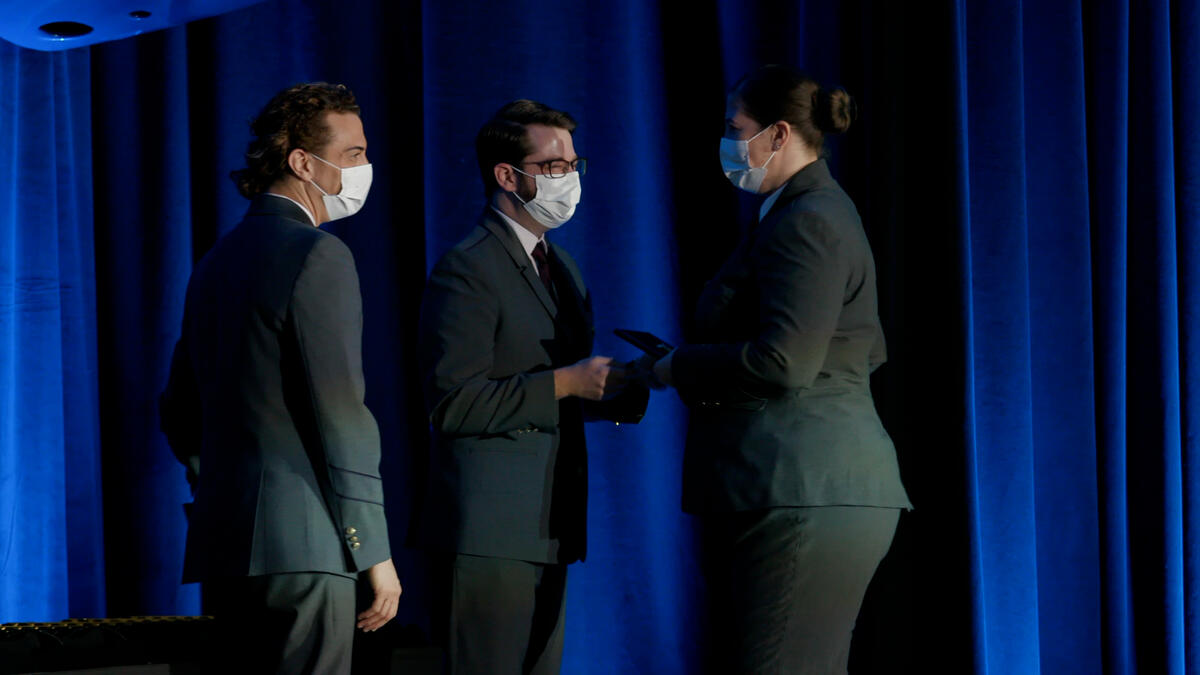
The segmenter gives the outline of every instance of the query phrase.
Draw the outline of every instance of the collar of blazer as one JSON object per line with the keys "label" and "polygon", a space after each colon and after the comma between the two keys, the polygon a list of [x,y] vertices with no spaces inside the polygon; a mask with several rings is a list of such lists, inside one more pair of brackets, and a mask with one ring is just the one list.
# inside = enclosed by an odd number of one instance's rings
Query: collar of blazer
{"label": "collar of blazer", "polygon": [[[557,315],[557,307],[553,299],[530,262],[529,258],[515,234],[505,222],[488,207],[484,209],[480,225],[498,239],[529,288],[537,297],[549,314],[553,317]],[[547,241],[548,246],[553,250],[554,246]]]}
{"label": "collar of blazer", "polygon": [[833,179],[825,159],[820,158],[800,170],[789,180],[779,197],[761,221],[766,221],[784,205],[803,194],[834,183]]}
{"label": "collar of blazer", "polygon": [[295,203],[285,198],[264,193],[254,197],[247,212],[246,216],[274,216],[296,221],[306,227],[313,227],[312,221],[304,209]]}

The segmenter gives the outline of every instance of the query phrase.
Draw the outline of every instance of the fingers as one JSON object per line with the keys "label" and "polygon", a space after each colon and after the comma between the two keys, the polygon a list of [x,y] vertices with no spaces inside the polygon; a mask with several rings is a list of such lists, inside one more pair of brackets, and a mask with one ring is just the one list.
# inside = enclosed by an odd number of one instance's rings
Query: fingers
{"label": "fingers", "polygon": [[607,382],[613,369],[610,365],[611,357],[595,357],[589,362],[586,372],[587,376],[586,380],[585,397],[591,400],[601,400],[604,395]]}
{"label": "fingers", "polygon": [[398,590],[377,593],[374,603],[366,610],[358,615],[356,627],[366,632],[372,632],[382,627],[396,615],[398,608],[398,602],[400,591]]}
{"label": "fingers", "polygon": [[357,627],[366,632],[374,631],[383,626],[395,616],[398,609],[398,601],[402,591],[402,587],[396,575],[395,568],[390,558],[371,567],[368,571],[369,580],[375,591],[375,598],[373,604],[366,610],[358,615]]}

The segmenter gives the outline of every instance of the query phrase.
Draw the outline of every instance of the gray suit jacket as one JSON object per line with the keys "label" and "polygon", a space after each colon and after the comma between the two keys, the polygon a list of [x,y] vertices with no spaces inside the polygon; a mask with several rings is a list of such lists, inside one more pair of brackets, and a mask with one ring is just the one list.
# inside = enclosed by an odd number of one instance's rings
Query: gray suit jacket
{"label": "gray suit jacket", "polygon": [[887,358],[878,316],[875,271],[870,248],[854,204],[831,176],[823,159],[794,175],[774,205],[703,292],[698,304],[697,325],[704,343],[680,346],[672,360],[672,378],[682,398],[692,409],[685,455],[683,501],[685,510],[696,513],[737,511],[776,506],[858,505],[911,508],[898,472],[894,448],[876,413],[869,386],[869,374]]}
{"label": "gray suit jacket", "polygon": [[181,336],[174,353],[168,385],[159,403],[162,427],[176,456],[187,466],[196,496],[189,523],[184,581],[304,571],[352,574],[390,557],[379,470],[380,441],[375,420],[365,406],[361,354],[362,314],[357,272],[349,249],[337,238],[312,226],[302,209],[285,199],[263,195],[255,199],[242,223],[220,240],[196,267],[189,282]]}
{"label": "gray suit jacket", "polygon": [[575,262],[560,246],[550,243],[550,263],[558,298],[548,292],[512,229],[489,207],[472,233],[437,261],[426,287],[420,321],[419,359],[433,437],[428,491],[422,514],[423,540],[436,550],[547,563],[568,563],[586,556],[587,461],[583,425],[586,416],[634,423],[642,417],[649,396],[645,387],[631,387],[613,400],[592,404],[575,398],[555,399],[552,369],[573,363],[592,354],[594,332],[590,297]]}

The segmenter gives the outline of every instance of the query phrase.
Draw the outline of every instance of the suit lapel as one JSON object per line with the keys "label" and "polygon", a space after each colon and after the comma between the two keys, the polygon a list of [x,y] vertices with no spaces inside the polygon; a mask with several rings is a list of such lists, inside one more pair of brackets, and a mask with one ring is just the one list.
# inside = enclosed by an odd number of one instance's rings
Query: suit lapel
{"label": "suit lapel", "polygon": [[530,291],[534,293],[551,317],[555,317],[557,313],[557,307],[553,299],[538,275],[520,242],[507,223],[494,213],[491,208],[487,206],[482,217],[482,226],[490,232],[501,242],[516,268],[515,272],[523,278]]}

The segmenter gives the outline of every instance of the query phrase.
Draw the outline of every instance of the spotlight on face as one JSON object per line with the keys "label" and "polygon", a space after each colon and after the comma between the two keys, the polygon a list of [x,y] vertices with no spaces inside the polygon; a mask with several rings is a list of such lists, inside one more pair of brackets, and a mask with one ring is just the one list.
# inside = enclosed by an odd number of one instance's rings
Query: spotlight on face
{"label": "spotlight on face", "polygon": [[22,47],[43,51],[57,51],[106,42],[166,28],[232,11],[258,3],[263,0],[44,0],[33,2],[26,0],[0,0],[0,37]]}

